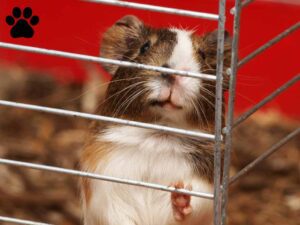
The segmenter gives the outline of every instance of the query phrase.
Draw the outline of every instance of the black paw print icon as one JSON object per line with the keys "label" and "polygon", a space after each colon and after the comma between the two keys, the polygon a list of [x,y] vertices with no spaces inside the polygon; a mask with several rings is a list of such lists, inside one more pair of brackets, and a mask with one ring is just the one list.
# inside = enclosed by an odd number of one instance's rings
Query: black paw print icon
{"label": "black paw print icon", "polygon": [[34,31],[32,27],[33,26],[37,25],[39,22],[39,17],[34,15],[33,17],[32,14],[32,9],[29,7],[24,8],[23,12],[19,7],[15,7],[12,11],[12,15],[7,16],[6,19],[6,23],[11,26],[12,26],[10,33],[13,38],[18,38],[20,37],[29,38],[33,37],[34,33]]}

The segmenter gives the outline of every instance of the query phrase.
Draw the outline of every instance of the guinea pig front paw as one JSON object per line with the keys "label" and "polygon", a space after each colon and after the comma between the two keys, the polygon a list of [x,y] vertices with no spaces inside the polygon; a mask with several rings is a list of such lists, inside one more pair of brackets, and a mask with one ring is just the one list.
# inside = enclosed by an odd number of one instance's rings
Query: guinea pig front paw
{"label": "guinea pig front paw", "polygon": [[[191,198],[191,197],[192,196],[179,193],[172,192],[171,195],[171,201],[173,212],[174,217],[176,221],[182,221],[192,212],[192,208],[190,204]],[[190,185],[184,186],[184,183],[181,181],[169,185],[174,187],[177,189],[181,189],[186,188],[184,189],[192,190],[192,186]]]}

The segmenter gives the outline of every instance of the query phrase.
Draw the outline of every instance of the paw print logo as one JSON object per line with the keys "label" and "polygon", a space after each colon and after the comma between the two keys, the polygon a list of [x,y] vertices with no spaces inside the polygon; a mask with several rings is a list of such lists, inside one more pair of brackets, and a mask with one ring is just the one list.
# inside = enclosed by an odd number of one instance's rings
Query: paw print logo
{"label": "paw print logo", "polygon": [[33,26],[37,25],[39,22],[39,17],[35,15],[33,17],[32,14],[32,10],[30,7],[26,7],[22,12],[19,7],[15,7],[12,11],[12,15],[7,16],[6,19],[6,23],[11,26],[12,26],[10,33],[13,38],[18,38],[20,37],[29,38],[33,37],[34,33],[34,31],[32,27]]}

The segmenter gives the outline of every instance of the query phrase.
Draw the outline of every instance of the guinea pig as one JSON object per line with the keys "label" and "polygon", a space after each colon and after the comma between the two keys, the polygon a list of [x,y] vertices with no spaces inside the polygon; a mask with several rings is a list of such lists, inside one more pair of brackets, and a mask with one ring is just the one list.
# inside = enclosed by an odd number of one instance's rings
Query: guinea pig
{"label": "guinea pig", "polygon": [[[213,179],[214,145],[211,141],[154,130],[134,127],[123,125],[94,122],[88,139],[82,153],[80,162],[82,170],[99,174],[153,183],[191,190],[212,193],[213,189]],[[215,103],[215,83],[210,81],[147,70],[108,64],[103,67],[113,76],[107,88],[106,95],[97,112],[102,115],[174,127],[196,131],[214,133]],[[98,180],[85,179],[81,179],[83,212],[85,225],[208,225],[212,223],[213,203],[210,199],[196,197]],[[118,21],[104,33],[100,51],[102,57],[170,68],[180,70],[210,74],[216,74],[217,31],[212,32],[199,36],[192,31],[174,28],[161,28],[157,29],[146,25],[135,16],[125,16]],[[224,72],[230,66],[231,42],[229,35],[225,31],[224,64]],[[224,78],[224,91],[228,85]]]}

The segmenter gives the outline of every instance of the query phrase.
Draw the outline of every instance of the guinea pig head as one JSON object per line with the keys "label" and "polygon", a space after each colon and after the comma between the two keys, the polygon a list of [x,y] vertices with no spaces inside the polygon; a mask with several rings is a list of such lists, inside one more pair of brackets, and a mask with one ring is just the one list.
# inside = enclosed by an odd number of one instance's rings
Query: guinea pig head
{"label": "guinea pig head", "polygon": [[[180,123],[199,124],[200,122],[203,126],[213,125],[214,118],[215,90],[215,81],[210,81],[142,69],[109,64],[105,64],[104,68],[112,75],[112,79],[107,90],[104,109],[104,113],[118,117],[124,117],[143,121],[170,122],[175,124]],[[217,33],[216,31],[199,36],[192,31],[174,28],[167,29],[163,28],[156,29],[146,25],[135,16],[125,16],[118,21],[104,33],[100,53],[102,57],[144,64],[169,68],[179,70],[211,74],[215,75],[216,71],[217,39]],[[230,65],[231,42],[227,32],[225,32],[224,63],[224,72]],[[224,91],[227,87],[227,80],[225,74],[224,79]]]}

